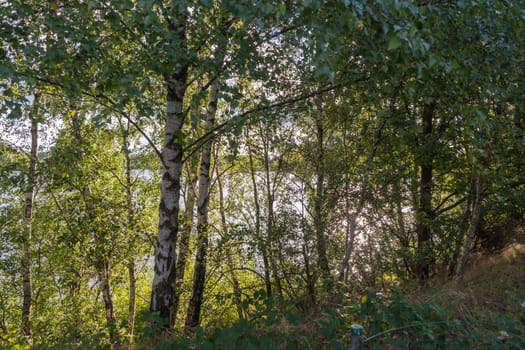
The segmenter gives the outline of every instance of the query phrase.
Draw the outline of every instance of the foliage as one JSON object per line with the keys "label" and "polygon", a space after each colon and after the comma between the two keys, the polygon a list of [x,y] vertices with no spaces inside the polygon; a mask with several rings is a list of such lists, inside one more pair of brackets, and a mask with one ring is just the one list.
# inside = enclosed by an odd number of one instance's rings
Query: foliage
{"label": "foliage", "polygon": [[[176,291],[184,311],[191,291],[197,241],[193,207],[186,208],[193,188],[202,147],[211,145],[209,208],[209,242],[201,323],[194,340],[181,334],[185,311],[179,312],[173,331],[177,338],[159,343],[159,347],[214,348],[345,348],[349,343],[347,331],[352,321],[364,324],[370,348],[519,348],[522,331],[499,315],[494,319],[449,319],[453,312],[430,304],[409,303],[400,293],[388,290],[394,285],[423,288],[459,274],[459,264],[482,252],[498,253],[507,244],[524,241],[525,148],[524,61],[525,40],[524,1],[503,0],[419,1],[405,0],[359,1],[196,0],[30,1],[0,1],[0,336],[1,346],[107,348],[132,347],[134,340],[156,342],[164,331],[147,311],[155,270],[149,257],[161,238],[158,234],[159,183],[181,184],[181,213],[167,221],[185,229],[189,239],[186,272]],[[24,242],[24,202],[28,179],[28,122],[36,95],[41,95],[37,118],[42,129],[31,242]],[[20,335],[23,269],[18,256],[25,243],[31,248],[33,340]],[[184,81],[176,132],[163,136],[174,122],[167,113],[172,79]],[[164,173],[171,143],[181,147],[181,179],[169,179]],[[217,125],[210,131],[203,126],[208,111],[217,107]],[[388,292],[384,298],[369,292],[356,303],[349,301],[372,288]],[[168,253],[184,250],[177,230],[167,236],[179,245]],[[218,85],[218,101],[208,104],[211,86]],[[133,316],[132,291],[136,291],[137,320]],[[505,343],[497,339],[500,329],[510,334]],[[420,277],[423,262],[429,272]]]}
{"label": "foliage", "polygon": [[[360,323],[366,332],[363,341],[365,348],[376,349],[462,349],[469,348],[492,349],[521,349],[523,345],[523,330],[520,322],[503,316],[485,320],[463,318],[459,319],[450,319],[453,312],[434,304],[416,304],[408,301],[402,293],[396,290],[392,290],[387,296],[373,291],[366,294],[357,301],[351,303],[338,310],[328,310],[316,315],[308,315],[291,311],[285,312],[282,303],[279,309],[270,303],[258,304],[257,298],[252,300],[260,315],[258,319],[251,321],[244,319],[239,320],[229,327],[214,329],[197,328],[194,339],[160,340],[154,349],[167,349],[175,347],[181,349],[348,349],[350,345],[350,325]],[[263,294],[255,291],[254,296]]]}

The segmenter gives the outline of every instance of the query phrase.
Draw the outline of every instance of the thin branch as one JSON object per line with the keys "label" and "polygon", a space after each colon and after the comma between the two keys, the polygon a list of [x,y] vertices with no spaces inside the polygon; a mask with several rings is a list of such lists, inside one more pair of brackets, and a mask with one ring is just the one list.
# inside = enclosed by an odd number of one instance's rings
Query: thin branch
{"label": "thin branch", "polygon": [[439,211],[442,206],[450,199],[457,194],[456,190],[448,195],[438,204],[434,210],[435,212]]}
{"label": "thin branch", "polygon": [[435,215],[440,215],[458,206],[464,202],[466,201],[467,197],[465,196],[455,202],[445,207],[438,210],[437,210],[439,207],[434,211],[435,213]]}
{"label": "thin branch", "polygon": [[163,160],[161,151],[158,149],[151,139],[143,129],[139,126],[137,122],[132,119],[127,113],[121,110],[116,108],[117,103],[115,102],[109,97],[103,94],[92,94],[86,91],[81,92],[86,95],[93,98],[96,100],[100,98],[106,100],[110,105],[103,104],[99,101],[100,104],[114,112],[119,114],[131,123],[137,130],[143,136],[154,151],[158,156],[162,163],[165,168],[166,166]]}
{"label": "thin branch", "polygon": [[[158,156],[162,163],[165,168],[166,166],[163,160],[161,151],[158,149],[151,139],[143,129],[139,126],[137,122],[132,119],[127,113],[117,108],[116,109],[117,103],[113,101],[110,97],[104,94],[94,94],[89,92],[85,90],[81,90],[81,93],[86,96],[90,97],[100,104],[102,106],[120,115],[130,122],[139,132],[143,136],[154,151]],[[63,84],[54,81],[46,78],[35,76],[33,78],[41,82],[64,89]],[[100,101],[101,99],[107,101],[108,104],[105,104]],[[22,73],[18,72],[20,75],[26,75]]]}
{"label": "thin branch", "polygon": [[252,115],[259,112],[266,111],[289,105],[291,105],[316,96],[326,92],[332,91],[342,87],[343,87],[343,84],[331,85],[306,94],[302,94],[288,99],[276,102],[272,104],[255,107],[231,118],[213,128],[191,143],[184,148],[185,153],[187,153],[183,160],[184,163],[191,155],[195,153],[200,146],[205,143],[214,138],[218,133],[222,131],[228,126],[236,122],[240,122]]}

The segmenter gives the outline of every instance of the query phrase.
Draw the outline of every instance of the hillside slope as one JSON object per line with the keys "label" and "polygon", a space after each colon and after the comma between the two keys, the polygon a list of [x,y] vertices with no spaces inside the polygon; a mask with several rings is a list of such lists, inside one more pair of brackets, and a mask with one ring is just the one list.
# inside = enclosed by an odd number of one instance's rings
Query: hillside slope
{"label": "hillside slope", "polygon": [[500,317],[509,317],[521,320],[525,325],[525,244],[513,243],[498,253],[490,255],[475,254],[471,259],[463,280],[460,285],[453,281],[437,281],[433,283],[434,287],[423,292],[416,297],[419,301],[439,304],[447,308],[460,318],[481,319],[490,319]]}

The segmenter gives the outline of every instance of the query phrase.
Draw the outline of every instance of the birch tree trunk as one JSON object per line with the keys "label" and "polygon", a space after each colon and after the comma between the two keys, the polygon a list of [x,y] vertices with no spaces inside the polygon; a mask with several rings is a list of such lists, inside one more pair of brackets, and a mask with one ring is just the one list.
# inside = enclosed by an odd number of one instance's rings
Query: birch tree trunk
{"label": "birch tree trunk", "polygon": [[[127,222],[130,227],[134,227],[135,218],[135,214],[133,206],[133,184],[131,172],[131,162],[129,142],[130,123],[128,121],[125,127],[119,119],[122,135],[123,148],[122,146],[125,162],[125,183],[124,181],[126,197],[127,216]],[[127,329],[128,343],[128,347],[131,348],[134,341],[134,331],[136,311],[136,286],[135,263],[134,252],[133,249],[128,259],[128,274],[129,286],[128,295],[129,299],[128,306],[128,325]],[[130,236],[130,246],[134,247],[134,241]],[[132,231],[127,233],[133,235]]]}
{"label": "birch tree trunk", "polygon": [[268,252],[269,266],[275,282],[276,293],[282,296],[282,287],[281,278],[277,261],[277,252],[275,232],[274,202],[275,196],[274,192],[272,189],[272,182],[270,177],[271,173],[270,165],[269,152],[270,145],[269,144],[269,136],[265,134],[262,138],[263,150],[263,159],[265,174],[267,205],[267,216],[266,239],[266,243],[265,245]]}
{"label": "birch tree trunk", "polygon": [[[198,191],[197,220],[197,250],[194,269],[194,276],[192,294],[189,304],[185,326],[185,334],[191,334],[194,327],[199,325],[204,292],[207,263],[208,231],[209,230],[208,223],[209,199],[210,185],[211,152],[212,144],[210,140],[203,146],[201,158]],[[207,117],[205,128],[205,132],[211,131],[215,124],[215,117],[217,108],[219,84],[216,80],[210,87],[208,104]]]}
{"label": "birch tree trunk", "polygon": [[339,282],[346,280],[345,276],[348,276],[349,264],[355,238],[358,218],[363,210],[366,202],[366,194],[368,189],[370,173],[372,169],[372,165],[381,139],[382,132],[386,124],[386,120],[382,122],[382,123],[377,132],[374,143],[367,158],[367,162],[365,172],[364,172],[358,196],[358,203],[354,212],[350,215],[348,180],[346,187],[346,196],[347,226],[345,250],[345,255],[339,271],[338,278]]}
{"label": "birch tree trunk", "polygon": [[[467,202],[464,210],[462,223],[459,228],[458,233],[454,240],[454,249],[447,268],[447,276],[452,279],[456,278],[457,269],[459,261],[461,257],[462,250],[465,238],[465,231],[468,231],[468,226],[471,222],[472,214],[473,201],[472,199]],[[471,175],[470,187],[471,193],[475,192],[475,180]]]}
{"label": "birch tree trunk", "polygon": [[259,202],[258,192],[258,188],[256,178],[255,170],[253,160],[253,154],[250,142],[248,142],[248,149],[250,172],[253,190],[253,195],[255,210],[255,233],[258,244],[258,249],[262,257],[263,261],[264,277],[267,297],[270,298],[272,295],[272,291],[271,276],[269,262],[268,251],[267,247],[263,242],[261,234],[261,210]]}
{"label": "birch tree trunk", "polygon": [[[160,317],[163,328],[170,328],[175,319],[174,304],[176,273],[176,246],[178,235],[178,221],[180,190],[181,186],[180,182],[183,148],[179,138],[184,120],[183,102],[187,86],[188,67],[187,63],[175,62],[172,75],[166,76],[167,94],[166,117],[161,160],[163,167],[161,183],[161,196],[159,210],[159,227],[155,250],[155,263],[150,304],[150,311]],[[175,14],[170,20],[169,31],[173,36],[181,54],[185,54],[186,46],[187,9],[183,8],[182,13]],[[171,11],[177,11],[177,5],[173,0]]]}
{"label": "birch tree trunk", "polygon": [[111,290],[110,283],[110,265],[108,259],[97,259],[96,267],[98,275],[99,281],[99,287],[102,293],[103,300],[105,307],[106,319],[112,341],[116,340],[115,328],[116,324],[115,323],[116,319],[115,316]]}
{"label": "birch tree trunk", "polygon": [[193,212],[195,204],[198,178],[197,176],[193,174],[193,164],[191,164],[189,172],[190,180],[187,186],[187,194],[183,225],[179,245],[179,253],[176,264],[176,282],[174,306],[174,316],[173,325],[175,324],[179,308],[180,308],[180,299],[181,291],[184,280],[188,254],[189,254],[189,243],[193,226]]}
{"label": "birch tree trunk", "polygon": [[466,238],[461,258],[457,267],[456,280],[459,283],[461,283],[470,254],[472,247],[472,243],[480,220],[483,196],[482,195],[482,182],[479,173],[476,173],[474,179],[474,200],[472,206],[471,213],[471,217],[467,231]]}
{"label": "birch tree trunk", "polygon": [[324,159],[324,129],[323,120],[322,101],[319,101],[319,105],[316,112],[315,119],[316,126],[317,148],[316,171],[317,180],[316,178],[314,205],[314,224],[318,257],[318,265],[323,278],[323,283],[326,283],[326,289],[330,290],[332,286],[330,270],[327,255],[327,251],[325,233],[325,225],[323,209],[324,193],[324,180],[325,176]]}
{"label": "birch tree trunk", "polygon": [[429,277],[431,264],[433,260],[433,255],[431,247],[431,220],[433,219],[432,200],[433,166],[434,154],[432,138],[433,134],[433,124],[435,104],[424,105],[422,120],[423,131],[422,135],[423,143],[419,161],[420,173],[419,203],[416,218],[417,247],[416,258],[416,268],[417,278],[422,282],[426,281]]}
{"label": "birch tree trunk", "polygon": [[25,231],[22,248],[22,259],[21,263],[22,269],[23,289],[22,312],[22,318],[21,327],[22,333],[27,339],[29,346],[32,347],[32,332],[31,321],[32,299],[32,278],[31,259],[32,225],[34,201],[36,193],[36,172],[38,160],[38,123],[37,116],[38,110],[39,96],[37,93],[34,98],[33,107],[31,113],[31,137],[30,160],[28,178],[28,182],[26,190],[24,219],[25,225]]}
{"label": "birch tree trunk", "polygon": [[127,331],[128,339],[128,348],[131,350],[134,342],[134,332],[136,312],[136,283],[135,264],[135,260],[131,257],[128,263],[128,265],[129,292],[128,317],[128,327]]}
{"label": "birch tree trunk", "polygon": [[[244,311],[241,298],[242,292],[240,285],[235,272],[235,268],[231,249],[229,246],[225,248],[226,250],[226,263],[230,272],[232,282],[234,299],[235,299],[236,308],[239,319],[244,318]],[[221,176],[219,167],[216,167],[217,184],[219,191],[219,207],[221,222],[221,227],[224,234],[228,234],[228,228],[226,218],[225,208],[224,201],[224,195]]]}
{"label": "birch tree trunk", "polygon": [[315,281],[315,277],[311,270],[310,261],[308,250],[306,243],[303,243],[301,247],[301,252],[304,262],[305,271],[306,277],[306,281],[308,293],[309,298],[312,306],[316,304]]}

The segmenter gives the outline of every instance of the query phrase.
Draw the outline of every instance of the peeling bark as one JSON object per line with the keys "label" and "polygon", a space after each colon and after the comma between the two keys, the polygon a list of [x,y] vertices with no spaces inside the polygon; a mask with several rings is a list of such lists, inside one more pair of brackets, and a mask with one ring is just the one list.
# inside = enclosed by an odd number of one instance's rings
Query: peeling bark
{"label": "peeling bark", "polygon": [[[170,328],[175,318],[174,309],[174,302],[176,279],[176,246],[178,235],[178,221],[180,190],[181,186],[180,182],[183,150],[180,138],[179,140],[184,120],[183,102],[187,87],[188,65],[179,62],[174,64],[173,73],[165,77],[167,88],[167,94],[166,117],[161,161],[163,166],[161,185],[161,196],[159,210],[159,226],[155,250],[155,263],[150,304],[150,311],[159,317],[162,328]],[[169,30],[177,40],[177,44],[183,54],[186,48],[186,36],[187,8],[170,19]]]}
{"label": "peeling bark", "polygon": [[[102,296],[105,307],[106,319],[108,326],[110,329],[110,333],[114,332],[115,323],[116,319],[115,318],[114,307],[112,299],[112,295],[110,285],[110,267],[109,263],[106,259],[102,259],[104,260],[99,262],[98,266],[96,266],[99,280],[99,287],[102,293]],[[113,333],[113,337],[115,336]]]}
{"label": "peeling bark", "polygon": [[[186,265],[189,252],[189,243],[193,226],[193,214],[196,197],[196,191],[198,178],[195,174],[190,174],[191,178],[188,185],[183,227],[182,227],[179,245],[179,253],[176,264],[176,283],[174,305],[174,317],[172,326],[174,327],[180,305],[180,298],[182,285],[184,281]],[[192,172],[193,168],[189,171]]]}
{"label": "peeling bark", "polygon": [[[193,328],[200,324],[201,307],[203,302],[207,264],[208,231],[209,229],[208,224],[209,202],[211,158],[212,143],[209,140],[203,147],[201,157],[198,190],[197,221],[197,250],[194,269],[194,277],[192,295],[189,303],[185,327],[185,333],[190,334]],[[215,124],[215,117],[217,109],[219,84],[216,80],[210,87],[208,104],[207,117],[205,128],[206,132],[213,129]]]}

